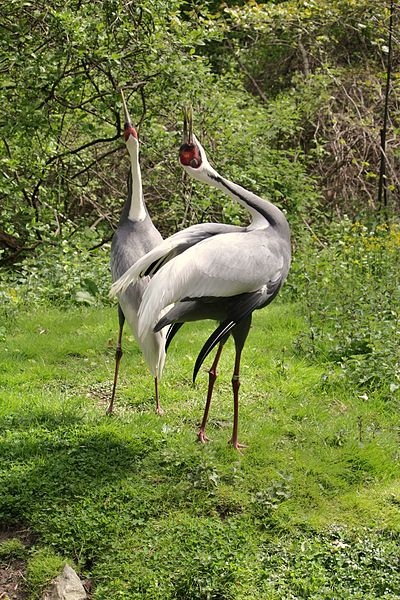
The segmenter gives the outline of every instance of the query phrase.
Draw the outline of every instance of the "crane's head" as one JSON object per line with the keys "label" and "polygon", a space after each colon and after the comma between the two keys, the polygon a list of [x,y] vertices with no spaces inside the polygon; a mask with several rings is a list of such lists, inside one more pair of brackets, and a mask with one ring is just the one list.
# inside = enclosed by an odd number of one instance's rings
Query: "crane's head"
{"label": "crane's head", "polygon": [[183,143],[179,150],[179,159],[182,166],[193,176],[195,176],[195,172],[201,171],[203,165],[206,160],[205,154],[203,149],[193,132],[193,124],[192,107],[184,109]]}
{"label": "crane's head", "polygon": [[135,146],[138,142],[138,135],[136,130],[132,124],[130,116],[127,107],[124,95],[122,89],[120,91],[121,95],[124,113],[124,137],[126,144],[132,140],[135,140]]}

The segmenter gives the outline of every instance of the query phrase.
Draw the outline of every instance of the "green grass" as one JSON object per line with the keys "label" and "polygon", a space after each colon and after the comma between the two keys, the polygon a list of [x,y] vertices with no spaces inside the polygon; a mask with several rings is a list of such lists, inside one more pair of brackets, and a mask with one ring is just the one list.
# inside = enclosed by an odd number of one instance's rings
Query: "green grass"
{"label": "green grass", "polygon": [[51,310],[20,314],[16,321],[7,324],[7,335],[0,348],[0,524],[29,526],[36,542],[30,570],[32,595],[36,593],[48,568],[42,556],[66,557],[94,581],[94,600],[125,599],[221,599],[247,600],[291,598],[400,598],[399,538],[400,528],[399,423],[395,399],[378,390],[361,398],[324,364],[297,353],[295,339],[305,328],[295,306],[277,304],[257,314],[243,354],[239,439],[249,445],[241,455],[228,446],[232,422],[231,378],[234,354],[232,342],[227,344],[221,359],[207,433],[212,441],[204,447],[196,442],[196,432],[202,413],[208,377],[203,368],[194,387],[190,384],[194,359],[212,323],[185,325],[172,344],[160,389],[164,417],[154,414],[153,383],[135,344],[126,332],[115,416],[105,416],[114,371],[114,350],[117,327],[115,309]]}

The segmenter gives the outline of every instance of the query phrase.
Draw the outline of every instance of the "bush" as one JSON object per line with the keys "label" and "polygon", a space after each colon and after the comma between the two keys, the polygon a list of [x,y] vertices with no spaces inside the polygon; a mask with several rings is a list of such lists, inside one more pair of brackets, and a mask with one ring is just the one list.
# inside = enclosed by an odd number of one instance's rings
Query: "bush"
{"label": "bush", "polygon": [[[108,302],[108,290],[111,282],[109,266],[110,245],[107,244],[91,252],[90,247],[96,245],[96,239],[92,231],[85,231],[74,236],[73,240],[63,239],[53,241],[40,247],[36,255],[27,257],[12,271],[5,272],[3,291],[0,294],[0,314],[10,317],[20,304],[31,306],[41,304],[55,304],[59,306],[76,305],[93,305]],[[1,335],[1,318],[0,320],[0,337]]]}
{"label": "bush", "polygon": [[290,280],[291,292],[301,299],[309,330],[298,339],[299,346],[309,354],[322,353],[329,360],[341,366],[343,375],[350,378],[360,388],[384,385],[393,393],[400,387],[400,352],[398,341],[400,326],[400,291],[399,284],[400,262],[400,228],[398,224],[381,224],[369,226],[345,219],[339,223],[333,223],[323,241],[309,236],[302,249],[296,253]]}

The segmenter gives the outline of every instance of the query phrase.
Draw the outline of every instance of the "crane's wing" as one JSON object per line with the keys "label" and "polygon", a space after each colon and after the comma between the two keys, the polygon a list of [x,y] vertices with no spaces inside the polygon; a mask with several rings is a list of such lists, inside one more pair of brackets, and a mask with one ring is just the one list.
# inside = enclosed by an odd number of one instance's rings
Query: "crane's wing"
{"label": "crane's wing", "polygon": [[285,270],[285,259],[278,240],[267,237],[263,231],[253,230],[246,233],[230,233],[205,240],[165,264],[151,280],[144,294],[139,311],[139,335],[154,327],[158,320],[161,310],[168,305],[183,299],[191,299],[207,297],[229,297],[256,291],[265,285],[279,280]]}
{"label": "crane's wing", "polygon": [[225,234],[233,232],[241,233],[246,231],[246,228],[220,223],[207,223],[192,226],[169,237],[141,258],[124,273],[111,287],[110,296],[114,296],[126,290],[127,287],[141,277],[148,275],[153,275],[165,264],[191,247],[207,239],[216,235]]}

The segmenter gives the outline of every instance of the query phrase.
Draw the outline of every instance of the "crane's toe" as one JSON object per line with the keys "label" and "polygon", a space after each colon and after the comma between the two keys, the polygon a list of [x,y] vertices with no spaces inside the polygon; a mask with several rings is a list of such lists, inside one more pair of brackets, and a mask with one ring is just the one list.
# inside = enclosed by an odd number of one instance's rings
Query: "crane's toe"
{"label": "crane's toe", "polygon": [[245,444],[243,444],[239,443],[237,439],[231,438],[228,442],[228,444],[232,445],[235,449],[240,451],[240,450],[249,447]]}
{"label": "crane's toe", "polygon": [[205,442],[206,444],[209,440],[209,439],[205,434],[204,430],[200,429],[197,435],[199,441],[204,444]]}

